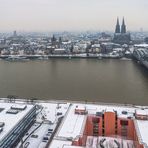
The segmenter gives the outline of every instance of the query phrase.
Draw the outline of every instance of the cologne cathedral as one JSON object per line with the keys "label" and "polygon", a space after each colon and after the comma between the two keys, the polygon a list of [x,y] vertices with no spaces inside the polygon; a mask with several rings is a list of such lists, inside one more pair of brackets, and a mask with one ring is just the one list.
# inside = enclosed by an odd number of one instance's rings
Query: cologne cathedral
{"label": "cologne cathedral", "polygon": [[113,42],[119,44],[123,45],[124,44],[128,44],[129,45],[131,40],[130,33],[127,33],[126,31],[126,27],[125,22],[123,17],[121,28],[120,26],[118,17],[117,19],[117,22],[114,35]]}

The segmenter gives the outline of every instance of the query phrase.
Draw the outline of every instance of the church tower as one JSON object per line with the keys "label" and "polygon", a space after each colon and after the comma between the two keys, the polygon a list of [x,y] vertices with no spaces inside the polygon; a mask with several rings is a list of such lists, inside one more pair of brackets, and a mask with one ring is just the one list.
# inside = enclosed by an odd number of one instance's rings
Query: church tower
{"label": "church tower", "polygon": [[120,33],[120,29],[119,20],[117,17],[117,25],[116,23],[115,33]]}
{"label": "church tower", "polygon": [[126,26],[124,20],[124,16],[123,19],[121,29],[121,33],[126,33]]}
{"label": "church tower", "polygon": [[125,44],[129,45],[131,41],[130,33],[127,33],[126,31],[126,27],[124,19],[124,16],[123,18],[121,27],[120,29],[119,20],[117,17],[117,21],[114,35],[113,39],[113,43],[124,45]]}

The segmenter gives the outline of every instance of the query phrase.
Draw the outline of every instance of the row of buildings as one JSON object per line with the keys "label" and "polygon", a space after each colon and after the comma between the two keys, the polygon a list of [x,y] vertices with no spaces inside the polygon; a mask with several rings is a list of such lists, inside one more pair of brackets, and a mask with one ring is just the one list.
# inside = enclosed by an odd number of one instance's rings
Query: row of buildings
{"label": "row of buildings", "polygon": [[[136,33],[132,33],[132,36],[128,31],[127,33],[126,24],[124,19],[123,17],[122,24],[121,26],[117,17],[117,21],[114,34],[110,33],[93,33],[89,32],[83,33],[59,33],[56,34],[51,36],[36,35],[25,34],[27,35],[18,35],[16,31],[14,31],[13,35],[9,36],[7,36],[3,35],[0,40],[0,55],[44,55],[65,54],[73,54],[90,53],[95,54],[99,53],[106,54],[114,52],[114,50],[118,51],[118,48],[124,54],[125,51],[134,46],[134,44],[140,43],[144,42],[144,37],[146,37],[145,35],[138,39],[137,36],[140,36],[142,33],[140,35]],[[146,38],[145,41],[147,41]]]}
{"label": "row of buildings", "polygon": [[21,148],[19,147],[35,148],[99,148],[148,148],[148,137],[147,133],[148,121],[148,111],[147,106],[140,106],[112,104],[91,104],[61,102],[53,101],[34,100],[16,99],[9,99],[5,98],[0,100],[0,148]]}
{"label": "row of buildings", "polygon": [[[148,139],[147,132],[143,129],[146,129],[148,125],[148,117],[147,110],[144,109],[120,106],[120,107],[115,106],[97,105],[90,105],[74,104],[70,109],[67,115],[64,119],[51,144],[51,148],[93,148],[112,148],[110,147],[118,148],[122,147],[127,148],[148,148]],[[73,119],[72,121],[69,119]]]}

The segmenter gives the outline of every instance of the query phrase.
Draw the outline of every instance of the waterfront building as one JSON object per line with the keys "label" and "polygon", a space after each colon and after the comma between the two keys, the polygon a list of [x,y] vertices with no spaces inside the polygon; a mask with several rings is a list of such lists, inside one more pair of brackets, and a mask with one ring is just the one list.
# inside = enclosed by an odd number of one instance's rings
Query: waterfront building
{"label": "waterfront building", "polygon": [[27,131],[29,127],[31,127],[34,122],[34,120],[36,116],[36,106],[32,105],[28,105],[12,103],[0,103],[0,148],[14,148],[18,143],[24,135],[26,131]]}
{"label": "waterfront building", "polygon": [[11,99],[2,99],[1,97],[0,102],[0,148],[21,148],[19,147],[36,148],[38,147],[43,148],[96,148],[100,147],[117,148],[121,147],[128,148],[147,148],[148,146],[147,125],[148,127],[148,107],[144,106],[126,105],[126,106],[119,104],[102,104],[94,103],[96,104],[84,103],[71,103],[60,101],[31,100]]}
{"label": "waterfront building", "polygon": [[93,105],[89,104],[73,104],[69,109],[62,122],[49,148],[81,148],[110,147],[108,148],[115,147],[122,147],[126,148],[130,147],[137,148],[147,148],[148,144],[148,139],[147,132],[143,129],[146,129],[148,124],[148,110],[143,108],[126,107],[122,106],[118,107],[118,106]]}
{"label": "waterfront building", "polygon": [[114,43],[108,42],[104,43],[101,43],[100,48],[101,46],[101,52],[103,53],[107,53],[112,52]]}

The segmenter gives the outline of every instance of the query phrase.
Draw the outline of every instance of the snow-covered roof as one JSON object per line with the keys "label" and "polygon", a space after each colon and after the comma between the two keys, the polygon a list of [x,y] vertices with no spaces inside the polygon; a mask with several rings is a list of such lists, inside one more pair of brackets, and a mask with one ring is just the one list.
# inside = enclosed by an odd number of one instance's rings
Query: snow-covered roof
{"label": "snow-covered roof", "polygon": [[[49,147],[52,148],[81,148],[83,147],[72,146],[72,140],[74,140],[78,138],[82,135],[84,130],[87,117],[87,115],[81,115],[75,114],[75,110],[76,106],[81,107],[79,108],[84,108],[88,111],[88,115],[98,115],[95,113],[100,112],[104,113],[106,111],[116,112],[119,118],[126,118],[130,117],[134,119],[134,123],[139,140],[141,144],[145,144],[144,143],[148,145],[148,136],[147,132],[148,126],[148,120],[136,120],[134,114],[135,116],[135,111],[136,111],[140,114],[148,113],[148,108],[145,106],[141,107],[141,106],[126,105],[126,106],[118,104],[106,104],[104,103],[96,104],[70,103],[64,102],[44,101],[39,101],[35,104],[43,107],[43,108],[39,114],[38,114],[35,125],[31,127],[28,132],[29,133],[35,128],[36,128],[38,124],[42,122],[42,116],[43,116],[48,120],[49,120],[54,124],[47,124],[47,122],[46,122],[38,129],[33,133],[39,137],[34,140],[32,137],[28,138],[26,142],[30,142],[29,148],[40,146],[38,147],[45,147],[43,146],[47,143],[43,141],[43,137],[47,135],[48,131],[49,128],[54,130],[58,122],[58,117],[63,116],[65,116],[60,124],[58,129]],[[5,122],[4,129],[0,134],[0,140],[9,133],[12,128],[20,122],[23,118],[30,110],[33,106],[34,105],[28,105],[25,103],[19,103],[19,101],[15,103],[2,103],[2,100],[0,100],[0,122]],[[16,114],[8,114],[6,113],[11,107],[20,108],[23,110],[21,111]],[[95,144],[97,139],[93,137],[93,143]],[[62,113],[62,115],[58,115],[58,113]],[[127,141],[131,143],[133,142],[131,141]],[[24,107],[27,106],[27,108]],[[22,109],[25,108],[24,110]],[[10,123],[11,120],[11,125]]]}
{"label": "snow-covered roof", "polygon": [[63,148],[85,148],[80,146],[75,146],[71,145],[71,146],[66,145],[65,144]]}
{"label": "snow-covered roof", "polygon": [[57,135],[57,137],[72,138],[72,139],[77,137],[78,136],[82,134],[83,130],[82,130],[84,127],[86,119],[86,116],[85,115],[81,115],[75,114],[75,112],[74,111],[77,105],[72,105],[69,110],[67,115],[65,117],[62,124],[61,125],[58,132],[57,133],[56,137]]}
{"label": "snow-covered roof", "polygon": [[141,115],[146,116],[148,115],[148,111],[143,109],[137,109],[136,112],[137,115]]}
{"label": "snow-covered roof", "polygon": [[113,112],[114,113],[115,112],[113,108],[112,109],[108,108],[110,109],[106,109],[105,112]]}
{"label": "snow-covered roof", "polygon": [[126,51],[125,54],[130,54],[131,52],[130,51]]}
{"label": "snow-covered roof", "polygon": [[70,44],[72,42],[70,41],[63,41],[62,44]]}
{"label": "snow-covered roof", "polygon": [[83,105],[77,105],[75,109],[80,110],[85,110],[87,108]]}
{"label": "snow-covered roof", "polygon": [[10,107],[13,108],[24,110],[26,107],[26,105],[22,104],[15,104]]}
{"label": "snow-covered roof", "polygon": [[95,44],[93,45],[91,46],[93,47],[100,48],[100,44]]}
{"label": "snow-covered roof", "polygon": [[136,44],[133,46],[138,47],[148,47],[148,44]]}
{"label": "snow-covered roof", "polygon": [[[112,112],[116,112],[118,116],[119,117],[123,118],[134,117],[135,109],[136,108],[128,106],[114,105],[99,105],[89,104],[84,105],[86,106],[86,110],[88,111],[88,114],[96,114],[96,112],[105,112],[103,111]],[[123,114],[123,112],[127,112],[127,114]]]}
{"label": "snow-covered roof", "polygon": [[[62,113],[63,116],[67,110],[68,106],[69,108],[69,103],[62,104],[48,103],[40,103],[39,105],[43,106],[42,115],[44,115],[46,119],[52,122],[52,123],[56,122],[57,114],[58,112]],[[41,116],[40,114],[37,120],[40,121],[38,122],[42,121]]]}
{"label": "snow-covered roof", "polygon": [[147,133],[148,125],[148,120],[135,120],[135,124],[137,132],[138,138],[141,144],[144,144],[148,146],[148,131]]}
{"label": "snow-covered roof", "polygon": [[[27,106],[26,109],[21,111],[16,114],[13,114],[5,113],[12,108],[10,107],[13,106],[14,108],[14,105],[18,107],[19,107],[19,104],[9,103],[0,103],[0,109],[3,109],[0,112],[0,122],[4,122],[5,124],[3,128],[3,130],[0,134],[0,140],[1,140],[16,126],[24,117],[33,107],[33,105],[25,105]],[[20,104],[20,108],[22,108],[22,104]]]}
{"label": "snow-covered roof", "polygon": [[65,51],[65,49],[61,48],[57,48],[59,49],[53,49],[56,51]]}
{"label": "snow-covered roof", "polygon": [[50,147],[51,148],[63,148],[63,146],[67,146],[65,145],[71,146],[72,142],[70,141],[56,140],[52,140]]}

